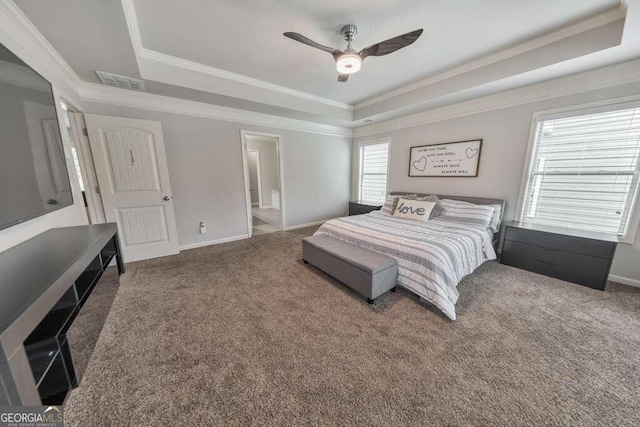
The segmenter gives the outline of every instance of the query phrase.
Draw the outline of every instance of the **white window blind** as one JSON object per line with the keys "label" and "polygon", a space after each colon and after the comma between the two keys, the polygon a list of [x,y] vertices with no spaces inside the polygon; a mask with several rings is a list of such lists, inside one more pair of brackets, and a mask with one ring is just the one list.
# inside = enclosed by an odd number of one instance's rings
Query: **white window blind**
{"label": "white window blind", "polygon": [[625,108],[609,111],[576,112],[573,116],[566,115],[537,121],[521,220],[534,223],[625,235],[638,189],[640,142],[640,107],[629,108]]}
{"label": "white window blind", "polygon": [[360,147],[360,178],[359,199],[365,201],[379,203],[384,203],[386,197],[387,185],[388,153],[389,143],[385,143],[365,144]]}

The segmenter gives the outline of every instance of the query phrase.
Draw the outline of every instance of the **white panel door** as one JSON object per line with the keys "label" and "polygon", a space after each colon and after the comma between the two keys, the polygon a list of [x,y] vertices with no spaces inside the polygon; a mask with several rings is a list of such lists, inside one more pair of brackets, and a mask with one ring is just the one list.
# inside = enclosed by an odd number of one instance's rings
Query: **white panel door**
{"label": "white panel door", "polygon": [[173,202],[163,138],[161,123],[151,121],[86,114],[85,119],[105,213],[106,221],[117,223],[125,261],[129,262],[175,254],[179,253]]}

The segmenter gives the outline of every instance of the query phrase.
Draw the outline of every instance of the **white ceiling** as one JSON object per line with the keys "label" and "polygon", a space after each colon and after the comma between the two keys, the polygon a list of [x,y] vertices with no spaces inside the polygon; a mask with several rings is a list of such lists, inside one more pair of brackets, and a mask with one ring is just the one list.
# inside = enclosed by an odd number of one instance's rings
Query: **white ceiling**
{"label": "white ceiling", "polygon": [[94,70],[103,70],[136,78],[140,77],[135,55],[128,31],[121,2],[116,0],[54,0],[15,0],[17,5],[70,65],[83,81],[99,82]]}
{"label": "white ceiling", "polygon": [[[618,0],[459,0],[453,1],[431,0],[253,0],[187,0],[177,1],[135,0],[135,8],[142,41],[145,48],[334,100],[353,104],[427,77],[566,25],[620,4]],[[389,56],[367,59],[362,70],[346,83],[338,83],[333,60],[329,54],[292,41],[281,35],[286,31],[296,31],[324,45],[345,48],[338,30],[347,23],[356,23],[359,33],[354,44],[357,49],[418,28],[424,28],[424,34],[415,44]]]}
{"label": "white ceiling", "polygon": [[[180,0],[13,0],[73,69],[86,82],[96,82],[95,69],[145,79],[148,93],[236,109],[339,127],[358,127],[509,90],[640,58],[640,0],[616,0]],[[358,49],[418,28],[426,30],[416,43],[388,56],[367,58],[362,71],[351,77],[347,83],[338,83],[332,56],[284,37],[283,31],[297,31],[324,45],[345,48],[338,30],[347,23],[355,23],[360,30],[353,46]]]}

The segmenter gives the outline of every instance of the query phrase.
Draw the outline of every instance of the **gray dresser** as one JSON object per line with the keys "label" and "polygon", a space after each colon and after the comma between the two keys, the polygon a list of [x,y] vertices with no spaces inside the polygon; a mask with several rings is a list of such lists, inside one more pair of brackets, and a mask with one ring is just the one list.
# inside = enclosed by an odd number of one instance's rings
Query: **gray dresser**
{"label": "gray dresser", "polygon": [[577,230],[518,222],[511,222],[506,224],[505,235],[501,259],[501,263],[526,270],[601,290],[605,289],[611,265],[618,241],[617,235]]}

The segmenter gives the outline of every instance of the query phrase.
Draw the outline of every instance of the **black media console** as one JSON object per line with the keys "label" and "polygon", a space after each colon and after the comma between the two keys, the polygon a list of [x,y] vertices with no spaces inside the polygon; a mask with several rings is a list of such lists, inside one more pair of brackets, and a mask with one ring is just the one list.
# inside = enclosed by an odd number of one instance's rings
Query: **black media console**
{"label": "black media console", "polygon": [[[52,229],[0,254],[0,378],[3,387],[0,391],[0,405],[62,405],[69,391],[78,385],[105,319],[96,320],[94,310],[106,317],[112,298],[104,308],[105,298],[92,307],[90,298],[94,291],[100,293],[107,280],[103,275],[114,258],[117,265],[118,275],[125,272],[115,223]],[[91,310],[91,321],[80,321]],[[117,276],[113,271],[111,281],[117,283]]]}

